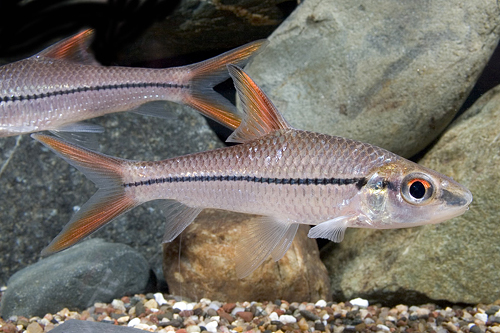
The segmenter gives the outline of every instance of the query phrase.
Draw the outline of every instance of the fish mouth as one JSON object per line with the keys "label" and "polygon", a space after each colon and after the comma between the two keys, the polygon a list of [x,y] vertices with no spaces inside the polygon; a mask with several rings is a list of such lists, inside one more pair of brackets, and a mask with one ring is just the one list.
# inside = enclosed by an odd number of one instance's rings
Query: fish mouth
{"label": "fish mouth", "polygon": [[448,206],[464,208],[467,211],[468,207],[472,201],[473,198],[471,192],[467,189],[463,189],[466,190],[459,193],[454,192],[446,189],[442,190],[441,198]]}
{"label": "fish mouth", "polygon": [[468,210],[471,203],[473,199],[472,193],[466,188],[460,185],[460,187],[454,187],[446,189],[442,189],[440,199],[440,201],[444,203],[441,210],[437,212],[433,223],[438,223],[459,216],[463,214]]}

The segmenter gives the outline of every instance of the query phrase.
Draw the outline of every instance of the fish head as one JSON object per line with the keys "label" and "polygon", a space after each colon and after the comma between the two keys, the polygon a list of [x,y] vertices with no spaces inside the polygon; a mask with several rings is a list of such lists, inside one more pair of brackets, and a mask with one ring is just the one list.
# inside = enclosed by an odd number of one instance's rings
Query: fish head
{"label": "fish head", "polygon": [[472,194],[468,189],[451,178],[407,160],[400,161],[378,168],[371,173],[361,191],[360,203],[369,224],[374,228],[386,229],[393,228],[402,228],[430,224],[436,224],[460,215],[467,211],[472,199]]}

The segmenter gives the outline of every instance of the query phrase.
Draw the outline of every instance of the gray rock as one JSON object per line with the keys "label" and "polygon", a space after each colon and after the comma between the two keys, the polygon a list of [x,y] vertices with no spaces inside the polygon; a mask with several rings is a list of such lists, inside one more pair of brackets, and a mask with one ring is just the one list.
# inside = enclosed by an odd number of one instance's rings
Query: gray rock
{"label": "gray rock", "polygon": [[439,135],[456,113],[484,67],[498,42],[500,30],[500,10],[497,2],[492,0],[477,0],[464,3],[441,1],[422,3],[410,1],[401,2],[373,0],[368,1],[310,0],[302,3],[269,38],[271,44],[247,66],[248,73],[269,95],[293,126],[298,128],[356,139],[383,147],[408,158],[420,151]]}
{"label": "gray rock", "polygon": [[35,316],[43,317],[47,313],[54,313],[64,308],[72,308],[84,309],[92,305],[96,302],[110,302],[115,298],[136,293],[144,293],[150,277],[150,270],[146,260],[142,255],[127,245],[107,243],[99,239],[92,239],[44,259],[14,274],[8,281],[7,289],[2,298],[1,309],[1,317],[6,318],[13,315],[21,315],[26,317]]}
{"label": "gray rock", "polygon": [[[75,209],[85,203],[96,190],[94,184],[81,173],[25,134],[24,136],[0,138],[0,245],[0,285],[4,285],[13,273],[38,260],[40,251],[58,234],[69,220]],[[219,147],[223,145],[206,124],[205,119],[192,109],[169,103],[171,119],[161,119],[126,113],[111,115],[95,119],[90,121],[104,126],[106,132],[97,136],[100,146],[99,151],[118,157],[140,160],[158,160]],[[148,203],[133,210],[95,233],[97,237],[132,246],[147,258],[156,273],[161,275],[162,248],[161,243],[165,220],[163,215],[154,203]]]}
{"label": "gray rock", "polygon": [[375,231],[365,230],[350,230],[342,243],[323,253],[323,258],[330,275],[334,299],[361,297],[375,301],[409,304],[420,304],[431,299],[474,304],[481,303],[492,303],[498,299],[498,263],[500,259],[500,229],[497,224],[500,217],[500,165],[499,161],[500,151],[500,85],[485,95],[457,120],[419,163],[451,176],[469,188],[474,197],[470,210],[461,216],[439,224],[407,229]]}
{"label": "gray rock", "polygon": [[51,330],[51,332],[56,333],[97,333],[95,332],[103,333],[140,333],[144,331],[134,328],[120,326],[116,326],[112,324],[107,324],[99,322],[95,322],[76,320],[69,320]]}
{"label": "gray rock", "polygon": [[171,293],[193,299],[208,298],[228,302],[251,300],[260,301],[272,299],[283,299],[294,301],[330,299],[329,282],[326,270],[320,259],[316,241],[307,237],[309,227],[304,225],[300,227],[290,248],[282,259],[276,262],[269,258],[251,274],[242,280],[237,277],[235,267],[236,246],[248,232],[247,222],[257,216],[218,210],[207,209],[179,236],[172,242],[164,245],[164,273]]}

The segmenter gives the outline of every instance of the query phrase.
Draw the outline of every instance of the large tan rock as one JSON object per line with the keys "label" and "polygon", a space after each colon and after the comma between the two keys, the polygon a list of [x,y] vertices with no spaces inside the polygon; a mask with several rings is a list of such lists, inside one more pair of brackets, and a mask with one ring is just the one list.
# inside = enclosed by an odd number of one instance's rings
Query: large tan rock
{"label": "large tan rock", "polygon": [[315,240],[307,238],[308,226],[301,226],[290,248],[282,259],[275,262],[270,258],[245,279],[237,279],[235,268],[235,245],[246,236],[246,221],[255,218],[255,216],[217,210],[204,210],[195,221],[179,236],[171,243],[164,244],[164,274],[171,293],[188,297],[194,300],[205,297],[222,301],[268,300],[283,299],[290,301],[313,301],[330,298],[329,282],[326,270],[319,258],[319,253]]}
{"label": "large tan rock", "polygon": [[309,0],[303,2],[280,26],[270,37],[270,45],[247,66],[247,72],[269,95],[292,125],[298,128],[347,137],[377,145],[407,157],[419,152],[437,137],[452,119],[478,78],[499,40],[500,26],[500,10],[496,0],[414,2],[410,1],[373,0],[363,1],[325,0]]}
{"label": "large tan rock", "polygon": [[449,175],[469,188],[474,197],[470,210],[461,216],[440,224],[408,229],[375,231],[365,230],[350,230],[339,246],[323,253],[323,258],[330,274],[334,298],[346,298],[363,297],[375,301],[399,303],[422,303],[431,299],[475,304],[480,303],[492,303],[500,298],[498,275],[500,259],[500,230],[498,222],[500,218],[500,85],[485,95],[457,120],[419,163]]}

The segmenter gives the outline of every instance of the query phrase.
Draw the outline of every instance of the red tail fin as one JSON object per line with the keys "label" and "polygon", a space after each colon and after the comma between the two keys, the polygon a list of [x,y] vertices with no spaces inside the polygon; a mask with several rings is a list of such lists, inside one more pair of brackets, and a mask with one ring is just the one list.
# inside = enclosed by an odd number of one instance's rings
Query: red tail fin
{"label": "red tail fin", "polygon": [[122,172],[123,166],[127,161],[102,154],[68,143],[58,138],[34,133],[32,137],[52,150],[61,157],[81,171],[100,188],[92,197],[72,218],[57,237],[42,251],[42,255],[48,255],[68,248],[100,228],[120,215],[140,204],[126,194],[125,189],[122,185]]}
{"label": "red tail fin", "polygon": [[249,60],[267,42],[264,40],[258,40],[199,63],[191,65],[190,69],[193,74],[191,85],[191,93],[184,103],[198,110],[208,117],[231,129],[235,129],[239,126],[241,119],[237,112],[235,107],[227,100],[213,90],[212,88],[229,77],[228,71],[226,67],[229,64],[235,64],[239,66],[244,66]]}

